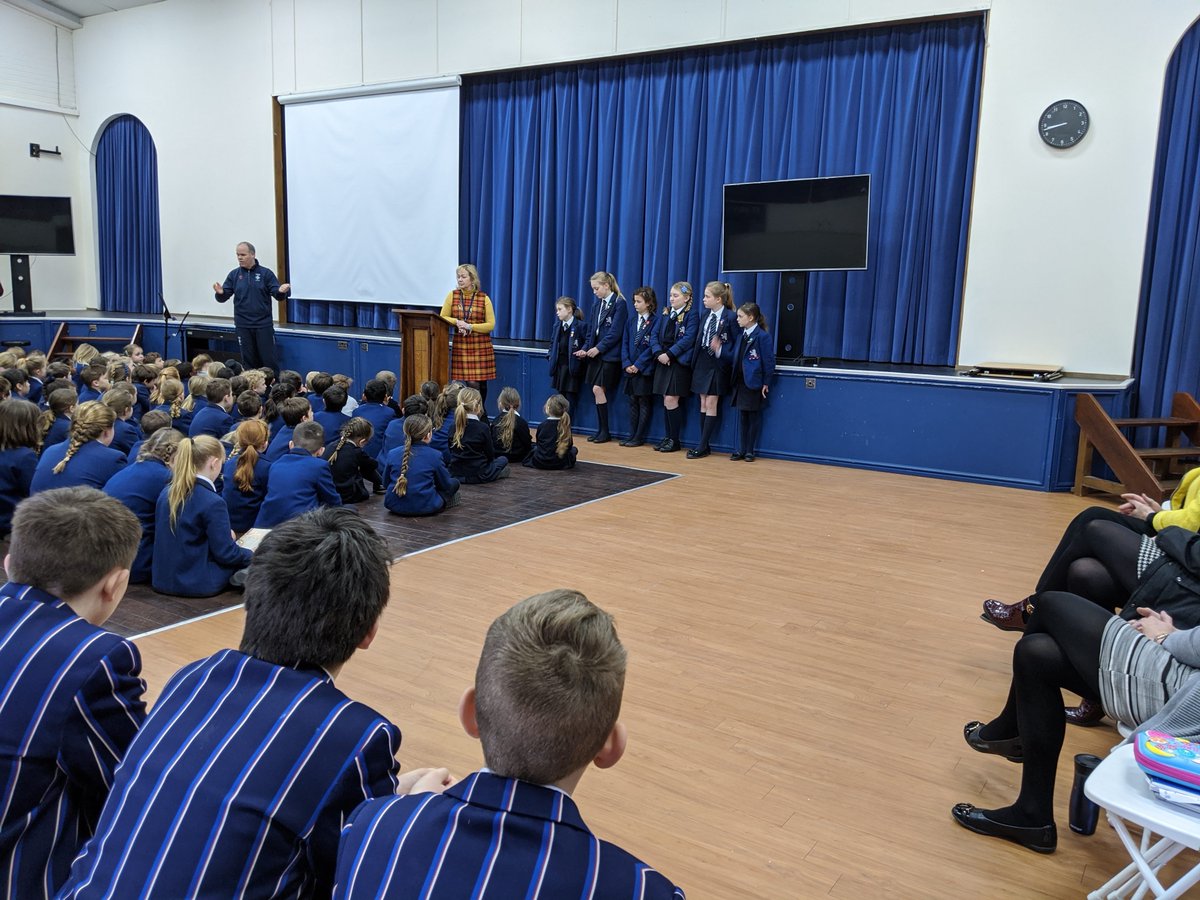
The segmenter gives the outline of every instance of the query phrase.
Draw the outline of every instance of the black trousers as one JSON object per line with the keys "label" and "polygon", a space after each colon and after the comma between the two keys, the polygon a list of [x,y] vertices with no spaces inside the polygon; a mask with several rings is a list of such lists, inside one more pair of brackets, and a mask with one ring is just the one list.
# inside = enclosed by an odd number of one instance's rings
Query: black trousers
{"label": "black trousers", "polygon": [[255,368],[266,367],[271,369],[278,375],[277,359],[273,326],[268,325],[263,327],[250,328],[239,326],[235,328],[242,355],[243,365],[247,368]]}

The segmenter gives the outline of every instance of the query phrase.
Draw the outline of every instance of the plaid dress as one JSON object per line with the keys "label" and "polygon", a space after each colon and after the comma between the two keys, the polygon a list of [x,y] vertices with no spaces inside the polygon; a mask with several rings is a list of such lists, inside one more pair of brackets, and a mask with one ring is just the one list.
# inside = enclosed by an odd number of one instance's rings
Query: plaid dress
{"label": "plaid dress", "polygon": [[[490,334],[473,330],[464,336],[456,330],[452,334],[451,376],[451,380],[480,382],[496,379],[496,373],[493,347]],[[482,291],[473,292],[469,297],[456,288],[446,299],[441,315],[453,323],[461,318],[474,326],[491,322],[494,327],[494,315],[489,297]]]}

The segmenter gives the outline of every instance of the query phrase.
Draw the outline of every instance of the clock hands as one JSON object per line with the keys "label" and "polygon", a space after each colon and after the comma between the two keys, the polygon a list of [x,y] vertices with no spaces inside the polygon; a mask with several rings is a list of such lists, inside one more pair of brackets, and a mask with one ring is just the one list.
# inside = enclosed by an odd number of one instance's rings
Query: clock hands
{"label": "clock hands", "polygon": [[1068,122],[1061,122],[1056,124],[1047,126],[1043,126],[1042,131],[1048,131],[1056,128],[1065,126],[1069,124]]}

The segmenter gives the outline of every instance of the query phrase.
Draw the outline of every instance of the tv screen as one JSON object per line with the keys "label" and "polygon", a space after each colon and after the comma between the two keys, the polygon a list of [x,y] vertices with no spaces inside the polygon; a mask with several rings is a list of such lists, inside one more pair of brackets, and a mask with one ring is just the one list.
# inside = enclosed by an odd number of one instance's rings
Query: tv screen
{"label": "tv screen", "polygon": [[734,184],[724,185],[722,249],[722,270],[728,272],[855,270],[866,269],[870,192],[870,175],[859,175]]}
{"label": "tv screen", "polygon": [[70,197],[46,197],[15,195],[0,195],[0,254],[41,254],[74,255],[74,245]]}

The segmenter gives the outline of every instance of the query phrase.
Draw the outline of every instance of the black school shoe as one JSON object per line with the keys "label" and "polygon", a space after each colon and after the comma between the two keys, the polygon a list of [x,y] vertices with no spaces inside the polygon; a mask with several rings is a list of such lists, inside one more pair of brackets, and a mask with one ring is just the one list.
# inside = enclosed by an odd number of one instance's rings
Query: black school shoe
{"label": "black school shoe", "polygon": [[1052,823],[1046,826],[1031,827],[1008,825],[990,819],[984,810],[980,809],[969,803],[958,803],[952,809],[952,815],[956,822],[971,831],[983,835],[1004,838],[1036,852],[1046,854],[1055,852],[1057,844],[1056,826]]}

